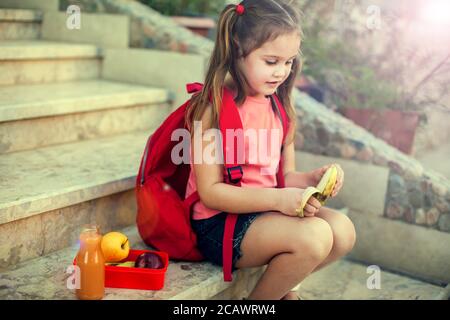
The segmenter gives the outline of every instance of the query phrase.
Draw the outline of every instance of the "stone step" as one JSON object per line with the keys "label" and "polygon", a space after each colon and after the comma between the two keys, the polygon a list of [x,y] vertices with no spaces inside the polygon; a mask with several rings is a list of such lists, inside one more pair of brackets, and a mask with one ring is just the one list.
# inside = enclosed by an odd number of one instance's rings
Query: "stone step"
{"label": "stone step", "polygon": [[[221,299],[240,299],[248,295],[248,288],[253,288],[264,269],[263,267],[235,271],[233,275],[233,282],[224,282],[221,268],[208,262],[188,262],[170,261],[165,278],[164,288],[160,290],[141,290],[106,288],[104,300],[115,300],[120,299],[129,300],[194,299],[198,300],[213,299],[220,296]],[[75,241],[66,248],[58,251],[14,266],[10,268],[1,270],[0,285],[0,300],[19,299],[50,299],[71,300],[76,299],[74,289],[67,289],[67,280],[71,275],[65,271],[71,264],[78,250]],[[135,226],[119,230],[128,236],[132,249],[150,249],[141,240]]]}
{"label": "stone step", "polygon": [[[342,259],[337,262],[330,265],[308,276],[301,284],[299,291],[300,296],[306,300],[439,300],[448,299],[448,293],[446,294],[445,287],[439,286],[410,277],[390,272],[382,268],[378,269],[374,266],[370,266],[366,264],[354,262],[346,259]],[[374,278],[379,275],[379,286]]]}
{"label": "stone step", "polygon": [[0,85],[9,85],[43,83],[92,79],[99,78],[102,54],[100,49],[97,46],[88,44],[71,44],[46,41],[24,40],[9,40],[5,41],[0,41]]}
{"label": "stone step", "polygon": [[102,80],[88,80],[83,81],[43,84],[6,86],[0,87],[0,154],[25,150],[52,145],[147,129],[160,123],[170,110],[169,93],[166,89],[141,86]]}
{"label": "stone step", "polygon": [[397,221],[380,216],[374,216],[365,211],[360,211],[350,208],[348,216],[355,225],[357,240],[355,246],[348,256],[353,260],[369,264],[375,264],[385,269],[400,273],[438,285],[444,285],[450,282],[450,253],[449,249],[450,237],[449,233],[406,223],[402,221]]}
{"label": "stone step", "polygon": [[76,239],[79,233],[79,225],[95,222],[104,230],[135,224],[136,208],[134,193],[135,180],[142,154],[148,137],[156,128],[152,129],[110,137],[0,155],[0,191],[0,264],[0,268],[5,267],[67,247]]}
{"label": "stone step", "polygon": [[[310,275],[302,282],[298,292],[304,300],[415,300],[448,299],[448,288],[431,284],[412,278],[379,269],[379,286],[370,287],[367,285],[369,277],[374,276],[374,267],[358,263],[346,259],[342,259]],[[266,267],[260,267],[235,271],[233,275],[233,282],[229,283],[223,281],[221,268],[208,262],[188,262],[170,261],[165,278],[164,289],[155,291],[126,289],[106,288],[104,300],[115,300],[120,299],[129,300],[168,299],[177,300],[190,299],[194,300],[241,299],[249,294],[264,271]],[[24,262],[3,270],[0,279],[0,300],[22,299],[32,300],[43,299],[71,300],[76,299],[74,289],[67,289],[67,282],[70,275],[67,270],[76,254],[78,249],[75,241],[68,247],[45,256]],[[141,240],[135,226],[118,230],[128,236],[132,249],[150,249]],[[376,281],[369,283],[376,285]]]}
{"label": "stone step", "polygon": [[0,41],[5,40],[34,40],[40,38],[41,33],[42,13],[41,11],[14,9],[0,9]]}

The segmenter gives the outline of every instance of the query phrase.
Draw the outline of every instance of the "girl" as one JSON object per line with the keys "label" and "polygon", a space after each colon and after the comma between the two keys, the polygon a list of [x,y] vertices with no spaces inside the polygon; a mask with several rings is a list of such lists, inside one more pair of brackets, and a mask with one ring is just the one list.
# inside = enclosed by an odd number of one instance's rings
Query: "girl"
{"label": "girl", "polygon": [[[300,46],[302,35],[300,25],[300,14],[289,0],[244,0],[238,5],[228,5],[220,15],[217,37],[202,91],[194,95],[186,117],[187,125],[191,132],[193,141],[196,135],[200,135],[203,149],[209,145],[202,137],[208,128],[218,128],[220,100],[223,86],[233,92],[244,130],[282,130],[281,121],[272,109],[269,96],[276,92],[286,110],[290,124],[288,134],[281,153],[282,138],[257,147],[270,149],[269,158],[249,162],[249,141],[245,142],[245,162],[242,166],[244,174],[239,187],[223,183],[223,165],[203,161],[199,164],[191,162],[191,171],[185,197],[197,190],[201,200],[194,205],[191,224],[198,237],[198,245],[205,258],[218,265],[222,265],[222,242],[226,212],[238,214],[233,240],[233,270],[268,265],[265,271],[247,299],[297,299],[294,288],[311,273],[347,254],[355,244],[355,231],[352,222],[344,215],[322,206],[314,197],[309,200],[305,209],[305,218],[297,217],[296,210],[300,205],[304,190],[309,186],[316,185],[329,165],[310,172],[295,172],[294,142],[296,114],[290,98],[296,76],[300,68]],[[261,168],[271,163],[278,163],[281,156],[283,161],[285,188],[276,188],[276,172],[261,174]],[[332,194],[333,198],[343,186],[344,173],[338,164],[338,181]],[[191,148],[191,159],[195,159],[194,148]],[[194,121],[201,121],[194,131]],[[209,103],[209,91],[213,99]]]}

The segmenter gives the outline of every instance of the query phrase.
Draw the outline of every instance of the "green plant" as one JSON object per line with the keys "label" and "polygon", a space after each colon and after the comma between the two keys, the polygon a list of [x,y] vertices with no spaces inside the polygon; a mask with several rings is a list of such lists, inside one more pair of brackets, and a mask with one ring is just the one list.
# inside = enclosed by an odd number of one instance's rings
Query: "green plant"
{"label": "green plant", "polygon": [[180,0],[141,0],[139,1],[147,5],[156,10],[164,15],[173,16],[206,16],[217,17],[225,5],[225,0]]}
{"label": "green plant", "polygon": [[[383,41],[375,40],[376,32],[372,32],[365,27],[364,16],[362,21],[350,19],[350,12],[345,11],[346,16],[338,17],[337,8],[327,3],[319,2],[312,0],[296,0],[298,4],[304,13],[303,27],[305,36],[302,45],[302,50],[304,58],[303,74],[312,77],[326,92],[326,100],[339,108],[346,107],[371,108],[386,108],[406,110],[420,110],[423,105],[438,104],[449,93],[448,78],[443,77],[450,68],[450,53],[442,57],[424,48],[406,47],[402,40],[402,36],[406,28],[404,23],[397,23],[402,17],[393,15],[394,19],[383,30]],[[438,88],[436,95],[430,98],[428,87]],[[331,20],[338,20],[338,25],[332,25]],[[359,10],[355,5],[352,9]],[[417,79],[418,74],[424,75]]]}

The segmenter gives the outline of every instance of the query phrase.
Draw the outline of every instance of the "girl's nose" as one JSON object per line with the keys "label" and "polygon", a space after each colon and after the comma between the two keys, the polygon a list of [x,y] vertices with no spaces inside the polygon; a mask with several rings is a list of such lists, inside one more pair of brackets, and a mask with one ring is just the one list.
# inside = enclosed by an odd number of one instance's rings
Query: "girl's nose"
{"label": "girl's nose", "polygon": [[279,79],[284,79],[285,76],[288,71],[284,66],[280,66],[275,70],[274,74],[274,78]]}

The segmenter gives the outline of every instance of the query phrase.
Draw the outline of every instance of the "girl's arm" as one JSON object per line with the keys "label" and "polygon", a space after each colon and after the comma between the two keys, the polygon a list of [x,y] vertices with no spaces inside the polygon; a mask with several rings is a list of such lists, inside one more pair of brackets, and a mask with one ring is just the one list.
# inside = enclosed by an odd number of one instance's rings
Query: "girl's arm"
{"label": "girl's arm", "polygon": [[272,188],[240,187],[234,186],[224,183],[216,183],[200,194],[199,192],[200,197],[205,206],[217,210],[238,214],[243,213],[269,211],[279,211],[278,204],[279,193],[280,189]]}
{"label": "girl's arm", "polygon": [[293,187],[305,189],[310,186],[315,184],[311,175],[309,172],[299,172],[295,171],[295,153],[294,142],[289,143],[291,144],[285,146],[282,154],[283,160],[283,166],[285,181],[285,187]]}

